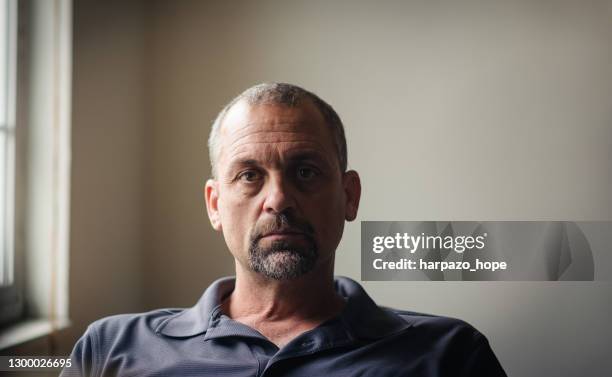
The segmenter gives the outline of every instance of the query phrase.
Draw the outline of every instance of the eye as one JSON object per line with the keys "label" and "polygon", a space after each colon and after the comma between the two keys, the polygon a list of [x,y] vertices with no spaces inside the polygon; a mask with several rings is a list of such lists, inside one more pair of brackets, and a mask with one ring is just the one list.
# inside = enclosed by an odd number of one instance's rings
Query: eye
{"label": "eye", "polygon": [[253,182],[257,181],[260,177],[260,173],[254,170],[248,170],[239,174],[237,178],[238,180],[246,182]]}
{"label": "eye", "polygon": [[304,180],[307,181],[312,179],[318,175],[318,171],[316,169],[306,166],[302,166],[297,169],[297,175],[300,180]]}

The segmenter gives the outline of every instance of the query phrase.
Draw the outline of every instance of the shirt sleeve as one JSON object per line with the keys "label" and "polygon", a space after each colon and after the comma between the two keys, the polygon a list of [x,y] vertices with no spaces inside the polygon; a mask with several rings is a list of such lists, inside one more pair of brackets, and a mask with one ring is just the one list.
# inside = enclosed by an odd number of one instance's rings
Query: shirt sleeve
{"label": "shirt sleeve", "polygon": [[94,325],[90,325],[85,333],[76,343],[70,355],[71,363],[70,367],[65,367],[61,372],[60,377],[89,377],[96,376],[95,364],[95,360],[97,348],[97,338]]}

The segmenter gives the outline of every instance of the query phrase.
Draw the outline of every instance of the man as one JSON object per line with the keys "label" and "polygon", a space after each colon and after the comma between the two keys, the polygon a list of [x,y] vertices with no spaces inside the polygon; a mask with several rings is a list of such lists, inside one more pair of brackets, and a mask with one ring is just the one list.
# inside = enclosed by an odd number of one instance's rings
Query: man
{"label": "man", "polygon": [[219,279],[208,288],[195,307],[185,310],[158,310],[144,314],[116,316],[94,322],[77,344],[72,355],[74,366],[63,373],[91,376],[421,376],[505,376],[485,337],[463,321],[377,307],[358,284],[350,279],[333,277],[335,251],[341,238],[345,221],[356,219],[360,196],[360,179],[356,171],[347,171],[347,152],[342,122],[332,107],[310,92],[290,84],[261,84],[248,89],[227,105],[214,122],[209,141],[213,177],[205,185],[206,208],[213,228],[222,233],[235,262],[236,277]]}

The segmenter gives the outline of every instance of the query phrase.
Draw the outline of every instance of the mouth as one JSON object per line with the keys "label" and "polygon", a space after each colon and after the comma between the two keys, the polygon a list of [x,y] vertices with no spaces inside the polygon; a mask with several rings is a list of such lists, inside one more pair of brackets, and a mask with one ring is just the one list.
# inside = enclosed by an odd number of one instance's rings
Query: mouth
{"label": "mouth", "polygon": [[304,229],[292,226],[284,226],[282,227],[278,227],[275,229],[267,229],[258,237],[256,242],[262,240],[265,242],[283,241],[288,242],[297,242],[301,243],[311,239],[310,231],[309,233]]}
{"label": "mouth", "polygon": [[290,230],[285,230],[287,231],[275,231],[264,234],[261,238],[272,239],[292,238],[297,237],[304,237],[305,235],[303,232]]}

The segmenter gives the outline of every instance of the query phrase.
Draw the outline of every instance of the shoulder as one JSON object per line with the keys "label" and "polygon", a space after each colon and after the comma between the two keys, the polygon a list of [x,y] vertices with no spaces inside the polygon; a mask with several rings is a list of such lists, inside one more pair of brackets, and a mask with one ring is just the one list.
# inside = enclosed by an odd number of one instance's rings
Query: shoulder
{"label": "shoulder", "polygon": [[386,307],[378,305],[369,296],[360,284],[350,278],[342,277],[336,277],[336,286],[338,293],[347,298],[346,318],[351,327],[358,337],[377,339],[392,337],[397,341],[404,339],[416,340],[421,344],[429,344],[433,346],[450,346],[463,342],[463,344],[474,344],[485,340],[484,336],[472,326],[466,322],[458,319]]}
{"label": "shoulder", "polygon": [[186,309],[158,309],[149,312],[117,315],[110,316],[97,320],[89,325],[81,341],[89,344],[93,355],[99,357],[119,352],[137,352],[140,350],[146,349],[146,345],[158,339],[158,329],[170,319],[184,312]]}
{"label": "shoulder", "polygon": [[430,342],[447,346],[452,346],[476,348],[488,342],[486,338],[482,333],[469,323],[463,320],[455,318],[390,308],[382,307],[381,309],[397,316],[403,320],[409,325],[409,329],[408,333],[413,337],[417,337],[430,340]]}
{"label": "shoulder", "polygon": [[96,337],[99,337],[101,341],[112,339],[117,339],[117,337],[138,336],[154,335],[159,327],[163,325],[167,320],[183,313],[186,309],[159,309],[147,312],[115,315],[106,317],[95,321],[89,325],[87,332]]}
{"label": "shoulder", "polygon": [[[454,318],[394,309],[381,308],[396,315],[406,322],[408,326],[396,340],[402,345],[402,353],[412,345],[418,344],[419,351],[425,352],[423,357],[429,359],[432,363],[430,367],[439,369],[439,375],[486,376],[491,377],[495,376],[506,377],[505,373],[485,336],[473,326],[465,321]],[[442,360],[440,365],[433,362]]]}
{"label": "shoulder", "polygon": [[147,349],[147,345],[150,345],[152,340],[157,339],[156,330],[169,319],[183,312],[183,309],[160,309],[144,313],[114,315],[100,319],[90,324],[85,332],[77,342],[72,350],[71,357],[73,366],[64,370],[60,376],[67,377],[96,376],[103,375],[111,356],[137,353]]}
{"label": "shoulder", "polygon": [[386,308],[382,310],[390,310],[403,319],[412,324],[413,327],[418,328],[422,327],[429,330],[447,332],[454,332],[463,333],[477,337],[483,336],[476,328],[469,323],[463,320],[451,317],[442,316],[416,312],[410,311]]}

